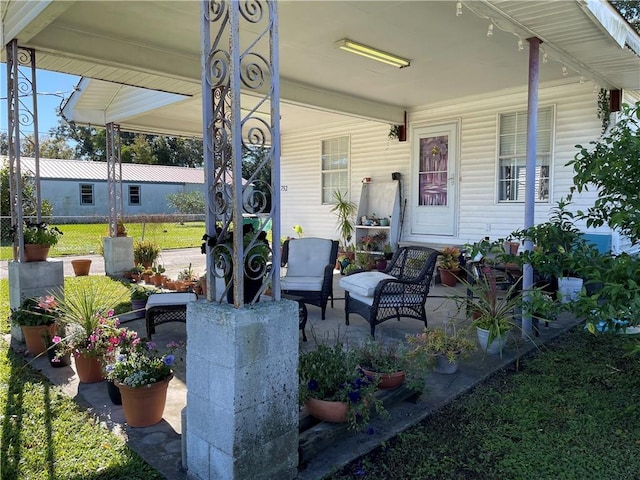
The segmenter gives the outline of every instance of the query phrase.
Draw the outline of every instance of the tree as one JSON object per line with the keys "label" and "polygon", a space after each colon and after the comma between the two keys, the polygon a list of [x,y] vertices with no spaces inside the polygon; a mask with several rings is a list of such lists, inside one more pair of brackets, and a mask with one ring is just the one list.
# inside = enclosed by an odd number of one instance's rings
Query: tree
{"label": "tree", "polygon": [[[2,240],[11,240],[8,236],[10,229],[9,221],[6,221],[4,217],[10,217],[11,213],[11,200],[9,178],[9,166],[7,161],[4,161],[0,170],[0,216],[3,217],[1,230],[2,236]],[[33,173],[29,171],[22,171],[22,201],[23,215],[26,217],[36,217],[35,179]],[[53,209],[51,203],[47,200],[42,200],[41,213],[43,218],[51,216]]]}
{"label": "tree", "polygon": [[612,0],[611,3],[620,13],[631,25],[636,31],[640,32],[640,1],[636,0],[619,0],[621,1]]}
{"label": "tree", "polygon": [[199,191],[194,191],[190,192],[182,192],[167,195],[167,204],[181,214],[203,214],[205,211],[205,202],[203,193]]}
{"label": "tree", "polygon": [[62,159],[74,159],[74,150],[68,145],[66,141],[61,138],[52,138],[48,137],[39,143],[40,156],[41,158]]}
{"label": "tree", "polygon": [[582,145],[576,145],[580,150],[566,166],[572,166],[575,174],[573,179],[574,185],[570,190],[569,200],[574,192],[586,191],[592,186],[598,190],[598,197],[594,204],[586,212],[578,211],[578,217],[585,220],[588,227],[597,227],[607,224],[610,228],[617,229],[634,243],[640,242],[640,161],[640,101],[633,107],[623,103],[622,108],[623,117],[609,133],[598,141],[589,142],[594,148],[590,150]]}

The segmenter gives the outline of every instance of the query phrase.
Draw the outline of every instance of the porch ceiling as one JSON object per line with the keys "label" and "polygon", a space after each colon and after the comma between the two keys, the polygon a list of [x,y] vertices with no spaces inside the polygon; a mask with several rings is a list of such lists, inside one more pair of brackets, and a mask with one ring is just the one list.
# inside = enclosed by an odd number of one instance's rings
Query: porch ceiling
{"label": "porch ceiling", "polygon": [[[624,45],[638,49],[639,37],[609,6],[598,2],[567,0],[553,2],[492,0],[463,2],[463,15],[456,16],[456,1],[279,1],[279,42],[283,131],[308,126],[299,117],[314,114],[314,125],[337,122],[334,112],[391,123],[401,123],[402,111],[526,85],[528,57],[525,38],[536,35],[544,41],[542,47],[550,56],[548,63],[541,63],[540,82],[591,80],[607,88],[640,89],[640,57]],[[161,109],[176,113],[176,124],[188,110],[199,110],[200,76],[199,1],[90,1],[22,2],[11,0],[4,2],[2,45],[17,37],[19,45],[36,49],[39,68],[192,97]],[[411,67],[398,69],[343,52],[335,47],[335,41],[346,37],[411,59]],[[139,103],[132,116],[142,122],[143,111]],[[493,37],[487,37],[489,22],[495,23]],[[518,38],[525,40],[525,50],[518,50]],[[569,67],[569,77],[563,77],[562,65]],[[313,113],[299,106],[313,106]]]}

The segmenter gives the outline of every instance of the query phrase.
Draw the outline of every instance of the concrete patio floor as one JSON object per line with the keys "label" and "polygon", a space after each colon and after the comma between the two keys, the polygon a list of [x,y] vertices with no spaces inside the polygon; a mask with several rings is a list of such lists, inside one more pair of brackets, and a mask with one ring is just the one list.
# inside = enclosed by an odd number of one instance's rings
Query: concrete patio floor
{"label": "concrete patio floor", "polygon": [[[416,423],[470,389],[488,376],[536,348],[532,342],[520,340],[520,332],[512,332],[508,346],[502,357],[477,353],[462,361],[458,373],[451,375],[441,375],[431,372],[427,373],[426,390],[416,403],[404,402],[391,408],[389,420],[374,422],[374,434],[357,433],[348,435],[299,468],[298,479],[318,479],[342,466]],[[186,473],[181,469],[181,413],[186,401],[185,365],[179,363],[169,389],[163,422],[149,428],[132,428],[125,424],[122,407],[111,404],[107,394],[105,382],[93,384],[79,384],[75,371],[70,367],[52,369],[45,357],[33,361],[34,368],[41,370],[54,384],[84,407],[107,428],[126,439],[130,447],[137,452],[168,479],[187,479]],[[349,327],[344,323],[344,292],[339,286],[340,276],[338,272],[334,276],[334,308],[327,307],[326,321],[321,320],[319,307],[308,306],[307,342],[299,342],[301,352],[314,348],[317,342],[341,340],[348,344],[357,344],[369,336],[369,324],[359,316],[351,315]],[[429,327],[441,326],[455,310],[453,302],[447,298],[453,293],[451,288],[437,285],[432,288],[426,304]],[[388,342],[403,341],[406,334],[422,332],[423,324],[413,318],[399,321],[389,320],[376,328],[376,338]],[[161,345],[174,341],[187,341],[185,323],[169,323],[158,326],[152,340]],[[538,346],[575,325],[575,321],[567,316],[543,328],[535,342]],[[127,322],[126,326],[145,336],[144,318]],[[175,257],[181,261],[185,258],[184,253]],[[457,293],[465,293],[461,287],[456,287]],[[465,320],[454,319],[457,323]],[[101,274],[92,270],[91,274]]]}

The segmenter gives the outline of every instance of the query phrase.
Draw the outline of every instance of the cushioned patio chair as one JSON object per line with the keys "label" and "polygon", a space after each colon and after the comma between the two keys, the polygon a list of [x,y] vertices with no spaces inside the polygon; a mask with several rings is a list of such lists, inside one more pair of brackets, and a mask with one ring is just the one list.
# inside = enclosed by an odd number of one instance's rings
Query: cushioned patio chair
{"label": "cushioned patio chair", "polygon": [[322,309],[321,319],[324,321],[328,299],[331,298],[331,305],[333,309],[333,273],[337,257],[338,241],[334,240],[318,238],[302,238],[284,241],[282,255],[282,267],[286,267],[286,272],[280,279],[282,293],[302,298],[303,303],[316,305]]}
{"label": "cushioned patio chair", "polygon": [[432,280],[437,259],[439,252],[431,248],[416,246],[407,246],[398,249],[385,270],[381,271],[358,272],[344,277],[340,280],[340,285],[345,291],[345,319],[348,326],[350,313],[359,314],[369,322],[371,335],[375,338],[375,327],[388,319],[395,318],[399,321],[401,317],[413,318],[423,321],[426,328],[427,324],[425,304]]}
{"label": "cushioned patio chair", "polygon": [[145,319],[147,334],[147,338],[151,339],[152,334],[155,333],[155,327],[160,324],[170,322],[186,322],[186,313],[187,303],[198,300],[196,293],[159,293],[150,295],[147,301],[145,315]]}

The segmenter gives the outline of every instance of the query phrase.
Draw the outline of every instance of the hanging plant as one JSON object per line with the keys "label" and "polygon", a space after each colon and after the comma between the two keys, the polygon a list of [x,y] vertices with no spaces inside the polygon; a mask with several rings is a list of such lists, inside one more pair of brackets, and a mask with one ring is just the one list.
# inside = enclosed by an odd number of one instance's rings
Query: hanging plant
{"label": "hanging plant", "polygon": [[610,123],[610,95],[608,90],[601,88],[598,93],[597,110],[597,116],[601,121],[602,125],[602,129],[601,133],[604,133],[607,129]]}
{"label": "hanging plant", "polygon": [[401,125],[390,125],[390,130],[388,136],[389,139],[392,140],[396,139],[399,140],[400,130]]}

